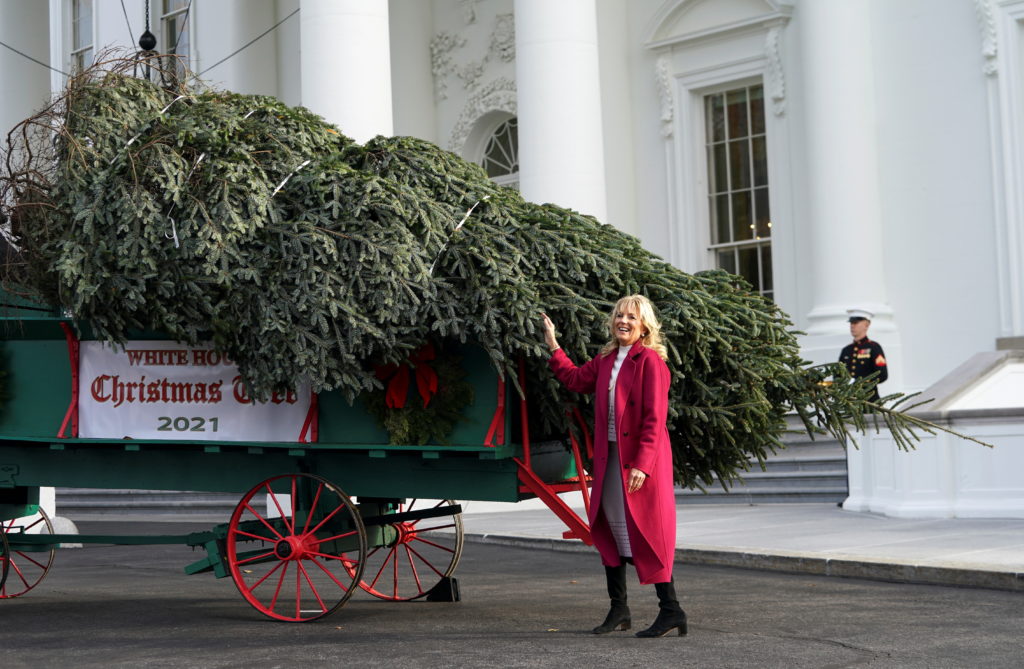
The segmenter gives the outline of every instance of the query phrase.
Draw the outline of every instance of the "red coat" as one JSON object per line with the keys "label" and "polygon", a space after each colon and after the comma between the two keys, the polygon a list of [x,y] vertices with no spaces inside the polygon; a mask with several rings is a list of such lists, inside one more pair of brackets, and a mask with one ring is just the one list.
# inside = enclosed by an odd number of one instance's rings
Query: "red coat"
{"label": "red coat", "polygon": [[[655,351],[636,342],[622,364],[617,378],[615,400],[617,438],[621,467],[619,474],[626,502],[626,522],[635,565],[641,584],[668,582],[671,578],[675,553],[676,517],[672,453],[667,427],[668,395],[671,378],[667,365]],[[616,543],[601,510],[600,500],[608,461],[608,387],[617,352],[595,358],[577,368],[562,350],[558,348],[548,362],[556,377],[571,391],[595,394],[594,478],[589,516],[592,536],[605,565],[614,566],[621,564]],[[637,468],[649,475],[637,492],[625,493],[630,468]]]}

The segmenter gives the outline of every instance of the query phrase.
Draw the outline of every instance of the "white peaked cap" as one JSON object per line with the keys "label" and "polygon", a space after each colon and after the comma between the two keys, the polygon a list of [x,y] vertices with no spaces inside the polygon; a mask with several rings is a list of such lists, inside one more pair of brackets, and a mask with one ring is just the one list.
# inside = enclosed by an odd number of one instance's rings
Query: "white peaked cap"
{"label": "white peaked cap", "polygon": [[848,314],[849,319],[861,318],[869,320],[872,320],[874,315],[872,312],[867,311],[863,309],[848,309],[846,313]]}

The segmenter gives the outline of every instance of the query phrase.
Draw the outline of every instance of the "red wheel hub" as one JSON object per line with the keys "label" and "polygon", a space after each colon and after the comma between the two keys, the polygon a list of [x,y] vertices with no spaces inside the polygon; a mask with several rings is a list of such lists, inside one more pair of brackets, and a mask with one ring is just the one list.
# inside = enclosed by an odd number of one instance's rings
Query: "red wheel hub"
{"label": "red wheel hub", "polygon": [[402,522],[395,525],[398,534],[396,544],[408,544],[416,538],[417,532],[414,524],[407,522]]}
{"label": "red wheel hub", "polygon": [[275,556],[282,560],[301,560],[306,557],[311,548],[307,544],[306,539],[311,535],[305,535],[297,536],[291,535],[285,537],[277,542],[274,549]]}

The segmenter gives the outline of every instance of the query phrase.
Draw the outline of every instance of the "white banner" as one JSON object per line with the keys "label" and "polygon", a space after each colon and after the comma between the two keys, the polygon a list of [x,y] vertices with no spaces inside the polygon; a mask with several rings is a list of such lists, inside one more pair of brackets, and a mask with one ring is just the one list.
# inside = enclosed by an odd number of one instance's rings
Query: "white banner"
{"label": "white banner", "polygon": [[78,415],[80,438],[155,439],[268,442],[298,442],[311,406],[311,393],[308,383],[285,395],[276,394],[266,403],[253,403],[248,396],[236,365],[208,347],[191,347],[171,341],[130,341],[121,349],[115,349],[103,342],[83,341],[80,346]]}

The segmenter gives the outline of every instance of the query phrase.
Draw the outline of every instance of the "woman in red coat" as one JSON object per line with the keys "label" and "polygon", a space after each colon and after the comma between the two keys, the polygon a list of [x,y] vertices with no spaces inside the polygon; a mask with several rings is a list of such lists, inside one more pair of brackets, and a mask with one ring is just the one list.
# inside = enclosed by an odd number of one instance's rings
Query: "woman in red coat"
{"label": "woman in red coat", "polygon": [[543,314],[545,341],[553,353],[548,364],[557,378],[571,391],[595,394],[594,476],[589,519],[592,537],[605,567],[611,608],[604,622],[593,630],[597,634],[629,629],[632,621],[626,598],[625,563],[634,563],[641,584],[654,584],[659,598],[659,613],[653,625],[635,635],[639,637],[660,637],[673,630],[686,635],[687,620],[675,594],[672,573],[675,552],[676,518],[672,454],[667,427],[668,394],[671,381],[658,321],[652,304],[645,296],[635,295],[620,299],[607,320],[611,339],[596,357],[578,368],[558,346],[552,321]]}

